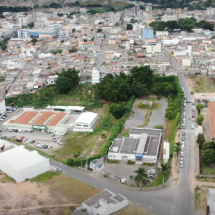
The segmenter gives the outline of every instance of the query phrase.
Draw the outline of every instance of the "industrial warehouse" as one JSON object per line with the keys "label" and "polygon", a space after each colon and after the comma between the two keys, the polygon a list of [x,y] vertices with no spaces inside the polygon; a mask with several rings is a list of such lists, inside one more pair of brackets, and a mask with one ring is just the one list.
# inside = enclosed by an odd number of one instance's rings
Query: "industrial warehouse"
{"label": "industrial warehouse", "polygon": [[60,135],[64,135],[68,131],[82,131],[93,132],[93,129],[99,117],[97,113],[89,112],[82,112],[84,109],[84,107],[76,106],[49,106],[44,110],[35,110],[33,107],[29,108],[25,108],[19,113],[3,124],[3,127],[7,129],[16,130],[28,131],[32,132],[36,131],[48,133],[52,133]]}
{"label": "industrial warehouse", "polygon": [[159,153],[160,145],[162,138],[163,134],[161,129],[139,128],[132,128],[130,132],[130,137],[117,138],[113,141],[108,153],[108,159],[119,160],[130,160],[135,161],[139,160],[146,163],[155,163],[157,162]]}

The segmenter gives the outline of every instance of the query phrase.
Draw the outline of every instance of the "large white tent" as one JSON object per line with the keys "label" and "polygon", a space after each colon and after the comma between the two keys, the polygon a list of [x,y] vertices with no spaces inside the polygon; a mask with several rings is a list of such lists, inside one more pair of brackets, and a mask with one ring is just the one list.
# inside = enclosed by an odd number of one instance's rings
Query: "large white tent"
{"label": "large white tent", "polygon": [[42,156],[36,151],[31,151],[27,150],[24,146],[19,146],[7,151],[0,153],[0,170],[2,171],[11,177],[18,183],[25,181],[25,179],[29,179],[34,177],[47,171],[50,169],[49,159]]}

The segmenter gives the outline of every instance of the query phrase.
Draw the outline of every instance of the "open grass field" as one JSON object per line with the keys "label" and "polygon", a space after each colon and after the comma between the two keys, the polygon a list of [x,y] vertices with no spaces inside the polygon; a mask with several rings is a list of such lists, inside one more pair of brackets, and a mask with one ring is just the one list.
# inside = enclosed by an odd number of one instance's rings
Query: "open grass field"
{"label": "open grass field", "polygon": [[209,165],[202,162],[201,163],[201,174],[204,174],[215,175],[215,171],[213,167]]}
{"label": "open grass field", "polygon": [[215,78],[211,78],[207,76],[196,76],[198,77],[190,78],[188,79],[188,83],[194,93],[214,93],[215,91]]}
{"label": "open grass field", "polygon": [[99,113],[100,117],[100,119],[97,125],[92,133],[90,132],[73,132],[67,133],[67,134],[64,139],[65,143],[64,147],[61,149],[56,151],[55,157],[60,160],[65,161],[69,158],[76,158],[80,157],[85,158],[88,156],[91,156],[100,152],[100,151],[107,143],[110,137],[114,131],[114,128],[111,126],[118,121],[109,113],[108,112],[108,105],[105,105],[101,108],[93,109],[94,112]]}
{"label": "open grass field", "polygon": [[133,204],[130,204],[128,205],[122,209],[114,213],[111,214],[113,215],[155,215],[155,214],[145,210],[142,208]]}

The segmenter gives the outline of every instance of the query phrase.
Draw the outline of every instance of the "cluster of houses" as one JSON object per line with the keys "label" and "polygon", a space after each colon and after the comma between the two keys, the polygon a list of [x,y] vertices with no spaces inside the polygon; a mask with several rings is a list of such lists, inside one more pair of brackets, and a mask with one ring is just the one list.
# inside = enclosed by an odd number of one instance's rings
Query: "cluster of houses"
{"label": "cluster of houses", "polygon": [[[81,82],[86,82],[97,83],[109,73],[116,74],[120,72],[129,73],[132,67],[149,65],[156,74],[165,75],[177,75],[177,71],[171,65],[170,53],[183,67],[184,71],[189,75],[197,75],[201,73],[212,75],[214,74],[214,50],[213,31],[198,29],[194,29],[192,33],[175,31],[172,33],[165,31],[158,31],[154,32],[149,26],[150,23],[157,20],[167,21],[193,17],[198,21],[205,20],[213,22],[215,14],[215,8],[209,8],[205,10],[189,11],[185,9],[179,9],[153,10],[149,3],[143,11],[137,6],[123,11],[94,14],[90,14],[86,8],[80,7],[49,8],[45,11],[41,9],[30,11],[26,13],[18,12],[19,13],[3,12],[4,18],[0,18],[0,35],[2,38],[7,37],[12,37],[8,41],[6,50],[1,49],[0,70],[1,82],[0,93],[7,96],[11,96],[28,93],[50,84],[54,84],[57,78],[56,70],[61,73],[62,69],[74,68],[80,71],[80,76]],[[127,29],[127,24],[132,24],[133,27],[132,31]],[[27,26],[33,22],[33,28]]]}

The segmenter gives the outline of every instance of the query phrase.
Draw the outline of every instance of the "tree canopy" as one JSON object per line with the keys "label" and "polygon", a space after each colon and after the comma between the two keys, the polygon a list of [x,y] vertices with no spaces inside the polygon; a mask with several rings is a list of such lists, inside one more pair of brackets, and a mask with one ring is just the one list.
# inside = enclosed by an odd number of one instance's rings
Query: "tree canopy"
{"label": "tree canopy", "polygon": [[125,113],[125,112],[129,111],[127,107],[124,103],[119,103],[121,104],[111,104],[109,108],[110,113],[117,119],[121,118]]}
{"label": "tree canopy", "polygon": [[127,24],[126,29],[129,30],[133,30],[133,25],[131,24]]}
{"label": "tree canopy", "polygon": [[209,164],[214,163],[215,161],[215,150],[213,149],[205,149],[207,150],[203,150],[201,154],[201,158],[204,163]]}
{"label": "tree canopy", "polygon": [[215,149],[215,145],[214,141],[210,140],[205,141],[202,145],[202,150],[211,149]]}
{"label": "tree canopy", "polygon": [[203,115],[199,115],[196,120],[196,123],[197,121],[198,125],[202,125],[202,123],[204,120],[204,116]]}
{"label": "tree canopy", "polygon": [[79,71],[78,71],[73,68],[71,70],[71,68],[67,70],[65,70],[63,69],[61,73],[57,73],[58,77],[55,84],[56,85],[56,89],[62,94],[65,94],[69,92],[72,88],[78,84],[79,80]]}
{"label": "tree canopy", "polygon": [[204,134],[198,134],[197,142],[201,148],[202,144],[206,141],[205,140]]}
{"label": "tree canopy", "polygon": [[168,22],[160,21],[156,21],[149,24],[149,26],[153,28],[154,32],[158,31],[162,31],[167,30],[171,32],[175,29],[178,29],[189,32],[192,32],[193,28],[197,27],[200,28],[207,30],[213,30],[214,26],[214,23],[206,22],[208,21],[203,20],[197,23],[195,19],[193,18],[188,18],[184,19],[180,19],[179,21],[166,21]]}

